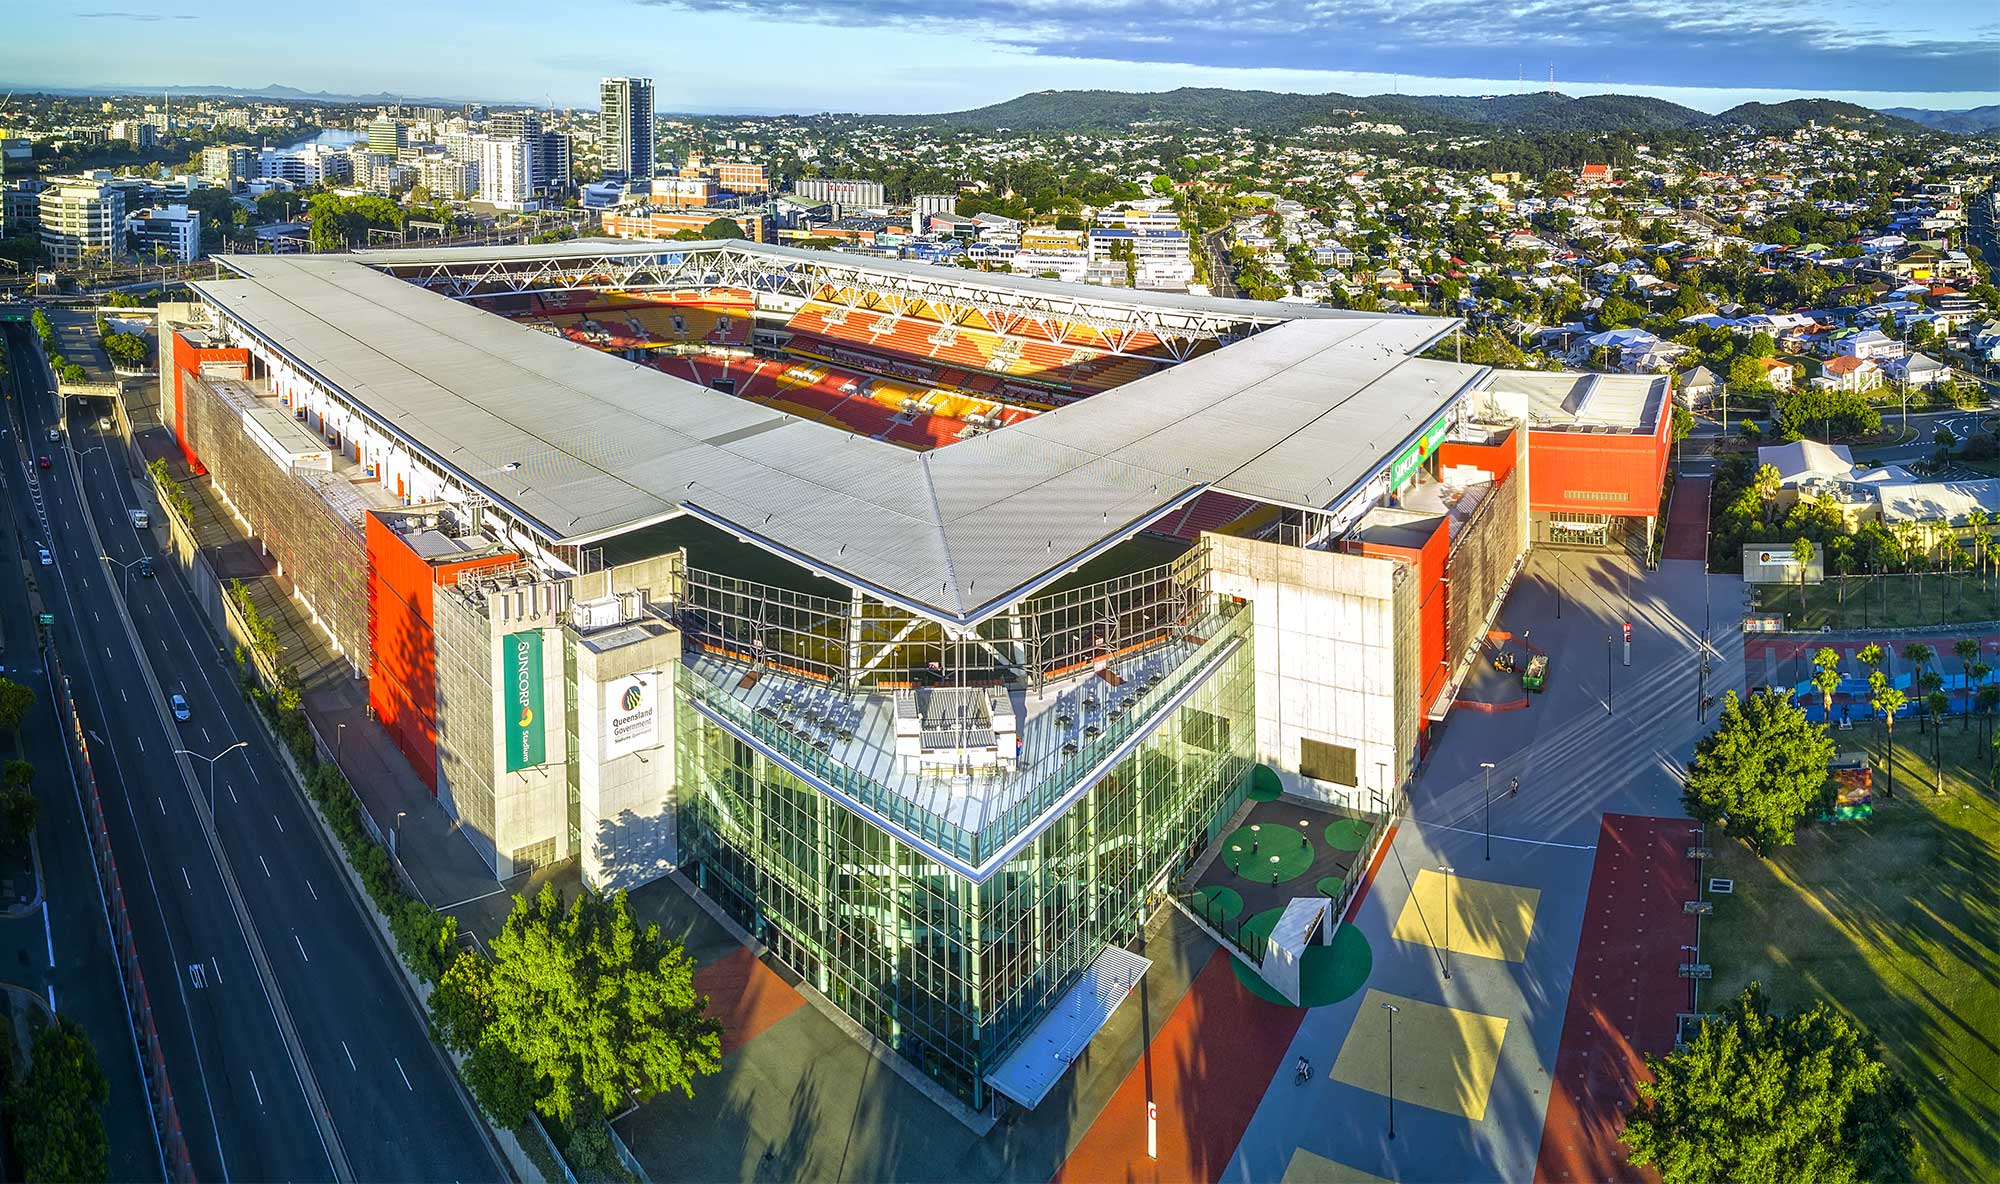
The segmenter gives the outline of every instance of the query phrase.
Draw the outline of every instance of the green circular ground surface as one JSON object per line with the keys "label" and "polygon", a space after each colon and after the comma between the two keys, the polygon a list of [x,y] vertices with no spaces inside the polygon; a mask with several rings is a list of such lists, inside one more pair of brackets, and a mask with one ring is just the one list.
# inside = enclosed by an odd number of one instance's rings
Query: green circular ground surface
{"label": "green circular ground surface", "polygon": [[1313,863],[1314,853],[1310,842],[1300,830],[1275,824],[1255,824],[1238,829],[1223,840],[1222,857],[1227,867],[1243,878],[1259,884],[1283,883],[1306,873]]}
{"label": "green circular ground surface", "polygon": [[[1372,970],[1372,950],[1365,936],[1355,926],[1345,925],[1337,931],[1331,944],[1310,946],[1304,956],[1301,972],[1301,1007],[1317,1007],[1339,1002],[1360,990]],[[1238,980],[1258,998],[1285,1006],[1291,1005],[1240,960],[1231,958]],[[1247,929],[1268,914],[1261,914],[1246,925]]]}
{"label": "green circular ground surface", "polygon": [[1210,885],[1198,889],[1194,894],[1203,904],[1203,916],[1212,923],[1218,920],[1225,922],[1234,921],[1242,912],[1245,902],[1240,894],[1225,885]]}
{"label": "green circular ground surface", "polygon": [[1260,946],[1267,941],[1273,928],[1284,912],[1284,908],[1280,907],[1260,912],[1247,920],[1242,927],[1241,936],[1247,947],[1252,948]]}
{"label": "green circular ground surface", "polygon": [[1270,801],[1278,799],[1282,794],[1282,785],[1277,773],[1267,765],[1259,764],[1253,769],[1251,786],[1247,794],[1251,799],[1259,801]]}
{"label": "green circular ground surface", "polygon": [[1325,835],[1326,842],[1334,849],[1345,851],[1358,851],[1364,846],[1372,828],[1368,822],[1358,819],[1343,819],[1333,823],[1326,828]]}
{"label": "green circular ground surface", "polygon": [[1328,898],[1337,900],[1344,886],[1344,882],[1340,877],[1320,877],[1315,886],[1319,894]]}

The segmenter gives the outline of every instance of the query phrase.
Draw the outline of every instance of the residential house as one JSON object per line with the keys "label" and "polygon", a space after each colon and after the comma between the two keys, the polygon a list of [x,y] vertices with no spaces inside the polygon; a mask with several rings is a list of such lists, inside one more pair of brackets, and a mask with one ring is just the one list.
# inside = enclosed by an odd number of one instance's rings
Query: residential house
{"label": "residential house", "polygon": [[1872,359],[1843,355],[1826,360],[1821,364],[1819,377],[1815,379],[1816,384],[1839,391],[1859,394],[1882,385],[1883,375],[1880,365]]}

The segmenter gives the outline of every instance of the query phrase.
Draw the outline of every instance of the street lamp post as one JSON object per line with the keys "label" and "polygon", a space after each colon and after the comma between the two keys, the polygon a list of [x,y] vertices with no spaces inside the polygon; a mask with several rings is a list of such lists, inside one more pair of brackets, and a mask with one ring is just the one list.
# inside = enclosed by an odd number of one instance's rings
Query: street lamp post
{"label": "street lamp post", "polygon": [[119,566],[121,573],[121,592],[129,598],[129,571],[131,567],[143,561],[145,557],[131,560],[120,560],[107,554],[101,554],[100,559]]}
{"label": "street lamp post", "polygon": [[[1698,979],[1690,972],[1690,1015],[1695,1014],[1698,1009],[1697,1001]],[[1697,945],[1682,945],[1680,948],[1682,952],[1690,955],[1689,962],[1693,963],[1698,957],[1699,949]]]}
{"label": "street lamp post", "polygon": [[395,816],[391,838],[391,854],[399,856],[400,838],[400,828],[403,820],[406,815],[406,811],[398,811]]}
{"label": "street lamp post", "polygon": [[1452,901],[1455,884],[1455,870],[1451,865],[1439,865],[1439,871],[1446,876],[1443,977],[1448,980],[1452,978],[1450,962],[1451,949],[1450,932]]}
{"label": "street lamp post", "polygon": [[1615,638],[1611,635],[1607,635],[1607,681],[1606,704],[1608,717],[1613,714],[1613,685],[1615,665]]}
{"label": "street lamp post", "polygon": [[208,803],[211,817],[215,814],[216,804],[214,788],[214,771],[216,763],[221,759],[237,749],[247,747],[247,742],[239,741],[213,756],[209,756],[186,749],[175,749],[176,754],[202,759],[208,763]]}
{"label": "street lamp post", "polygon": [[338,763],[341,755],[344,738],[344,731],[347,724],[342,722],[336,724],[336,763]]}
{"label": "street lamp post", "polygon": [[1381,1005],[1388,1013],[1388,1138],[1392,1140],[1396,1137],[1394,1123],[1394,1107],[1395,1095],[1393,1075],[1394,1067],[1393,1042],[1394,1022],[1395,1017],[1400,1011],[1399,1007],[1385,1001]]}
{"label": "street lamp post", "polygon": [[1481,762],[1480,766],[1484,772],[1483,807],[1484,858],[1489,861],[1491,857],[1490,834],[1490,781],[1491,771],[1495,767],[1493,762]]}
{"label": "street lamp post", "polygon": [[1555,558],[1557,570],[1556,582],[1555,613],[1556,619],[1561,619],[1563,594],[1562,585],[1563,576],[1562,555],[1558,550]]}

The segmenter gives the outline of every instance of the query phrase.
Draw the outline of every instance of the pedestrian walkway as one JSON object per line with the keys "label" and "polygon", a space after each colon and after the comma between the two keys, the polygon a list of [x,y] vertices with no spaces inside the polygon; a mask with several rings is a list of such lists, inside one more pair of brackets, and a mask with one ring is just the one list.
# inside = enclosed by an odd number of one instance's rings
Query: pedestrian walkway
{"label": "pedestrian walkway", "polygon": [[1662,560],[1682,560],[1703,561],[1707,558],[1712,480],[1706,477],[1682,477],[1675,482],[1662,551]]}
{"label": "pedestrian walkway", "polygon": [[1676,1035],[1676,1017],[1688,999],[1687,982],[1678,977],[1677,968],[1688,956],[1680,948],[1696,941],[1695,918],[1684,913],[1683,902],[1697,898],[1697,863],[1686,855],[1700,833],[1692,821],[1609,814],[1603,819],[1597,863],[1591,877],[1588,907],[1569,993],[1557,1068],[1534,1177],[1548,1182],[1656,1179],[1656,1175],[1627,1162],[1618,1134],[1645,1072],[1642,1057],[1670,1052]]}
{"label": "pedestrian walkway", "polygon": [[[1055,1176],[1056,1184],[1179,1182],[1218,1179],[1234,1152],[1265,1091],[1287,1059],[1287,1052],[1306,1012],[1258,998],[1236,976],[1229,953],[1217,949],[1149,1047]],[[1148,1155],[1148,1103],[1158,1108],[1156,1157]]]}

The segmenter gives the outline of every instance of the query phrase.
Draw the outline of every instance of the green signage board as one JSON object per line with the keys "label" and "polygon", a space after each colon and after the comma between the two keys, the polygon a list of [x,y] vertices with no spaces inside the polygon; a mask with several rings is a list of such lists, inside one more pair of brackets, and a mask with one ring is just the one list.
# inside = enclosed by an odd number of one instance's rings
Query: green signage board
{"label": "green signage board", "polygon": [[1392,462],[1389,472],[1391,490],[1400,490],[1426,459],[1433,455],[1449,430],[1449,413],[1435,421]]}
{"label": "green signage board", "polygon": [[546,760],[543,679],[543,638],[540,631],[531,630],[505,635],[503,639],[501,706],[506,742],[505,770],[513,772],[544,764]]}
{"label": "green signage board", "polygon": [[38,624],[45,626],[52,626],[54,622],[54,617],[52,613],[44,612],[38,615]]}

